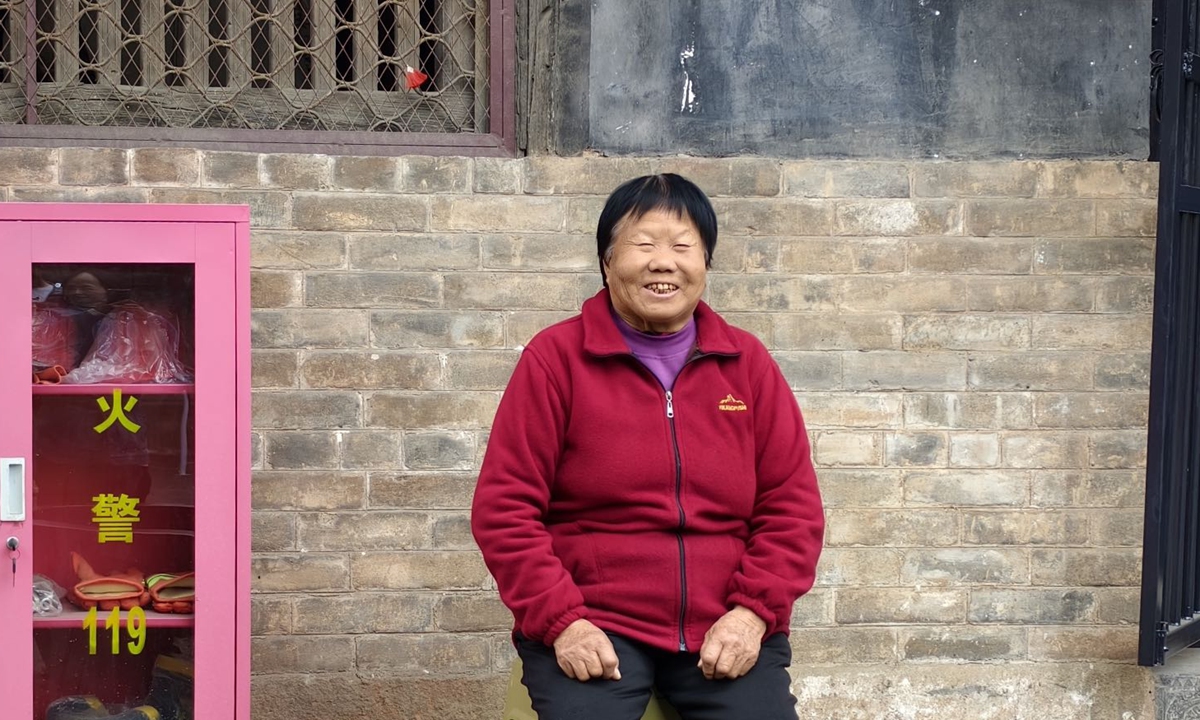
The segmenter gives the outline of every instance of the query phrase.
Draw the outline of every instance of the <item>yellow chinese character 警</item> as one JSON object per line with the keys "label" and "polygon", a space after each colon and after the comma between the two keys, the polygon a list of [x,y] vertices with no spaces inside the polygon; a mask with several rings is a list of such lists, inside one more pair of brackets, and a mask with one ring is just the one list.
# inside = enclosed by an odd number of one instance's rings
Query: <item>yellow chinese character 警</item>
{"label": "yellow chinese character \u8b66", "polygon": [[119,496],[109,493],[105,493],[93,497],[93,522],[99,525],[99,543],[116,542],[133,543],[133,523],[140,522],[140,512],[137,508],[140,498],[132,498],[123,493]]}
{"label": "yellow chinese character \u8b66", "polygon": [[106,420],[93,428],[96,433],[103,433],[115,423],[119,422],[125,429],[132,433],[136,433],[140,430],[141,426],[131,421],[125,414],[133,409],[138,401],[136,397],[129,396],[122,405],[122,390],[116,387],[112,392],[113,400],[111,405],[107,398],[101,397],[96,399],[97,403],[103,412],[110,412]]}

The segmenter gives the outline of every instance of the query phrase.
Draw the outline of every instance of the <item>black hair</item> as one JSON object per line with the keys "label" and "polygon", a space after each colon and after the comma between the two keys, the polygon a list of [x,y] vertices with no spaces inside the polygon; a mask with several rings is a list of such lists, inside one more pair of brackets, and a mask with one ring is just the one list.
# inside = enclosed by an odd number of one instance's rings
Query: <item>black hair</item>
{"label": "black hair", "polygon": [[611,247],[617,227],[625,218],[638,219],[652,210],[663,210],[689,219],[695,224],[704,245],[706,267],[710,267],[717,240],[717,223],[714,210],[708,198],[698,186],[681,176],[670,172],[639,177],[626,182],[611,193],[600,216],[596,233],[597,251],[602,279],[607,287],[607,279],[604,272],[605,258]]}

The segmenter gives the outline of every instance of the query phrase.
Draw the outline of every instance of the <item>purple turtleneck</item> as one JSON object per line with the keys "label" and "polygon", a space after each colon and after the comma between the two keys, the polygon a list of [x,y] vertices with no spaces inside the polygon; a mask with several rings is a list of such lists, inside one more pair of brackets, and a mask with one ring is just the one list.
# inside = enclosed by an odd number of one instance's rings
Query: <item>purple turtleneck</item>
{"label": "purple turtleneck", "polygon": [[697,331],[694,317],[690,318],[685,326],[677,332],[666,334],[648,334],[635,329],[613,311],[613,316],[619,330],[634,356],[648,369],[652,372],[666,390],[671,390],[676,378],[692,353],[696,340]]}

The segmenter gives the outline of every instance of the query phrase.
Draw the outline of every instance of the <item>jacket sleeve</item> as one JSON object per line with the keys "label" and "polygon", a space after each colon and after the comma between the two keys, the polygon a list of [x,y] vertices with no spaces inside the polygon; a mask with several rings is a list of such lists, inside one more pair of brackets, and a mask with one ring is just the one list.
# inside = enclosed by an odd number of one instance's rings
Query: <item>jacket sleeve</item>
{"label": "jacket sleeve", "polygon": [[753,611],[767,622],[766,635],[788,630],[792,607],[796,599],[812,588],[823,539],[824,513],[811,457],[810,445],[799,407],[779,367],[760,344],[750,352],[756,359],[750,366],[756,386],[754,397],[757,489],[747,546],[739,566],[729,582],[727,604],[731,607],[741,605]]}
{"label": "jacket sleeve", "polygon": [[526,637],[550,645],[566,626],[587,614],[582,594],[553,551],[551,537],[544,523],[566,427],[567,401],[546,365],[531,346],[526,348],[517,364],[496,413],[473,500],[471,518],[472,531],[486,563],[497,584],[501,598],[514,615],[516,630]]}

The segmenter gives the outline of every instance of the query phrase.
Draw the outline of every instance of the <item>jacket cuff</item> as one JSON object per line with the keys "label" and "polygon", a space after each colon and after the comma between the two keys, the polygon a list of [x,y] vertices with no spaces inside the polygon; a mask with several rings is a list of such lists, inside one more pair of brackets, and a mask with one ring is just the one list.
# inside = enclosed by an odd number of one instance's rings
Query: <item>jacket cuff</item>
{"label": "jacket cuff", "polygon": [[[781,625],[779,616],[759,600],[740,592],[733,592],[727,599],[727,607],[731,609],[736,606],[741,606],[752,611],[766,623],[766,629],[762,637],[767,637],[780,631]],[[781,624],[786,627],[786,623]]]}
{"label": "jacket cuff", "polygon": [[586,618],[588,613],[585,606],[578,606],[560,616],[549,628],[541,640],[547,646],[552,646],[554,642],[557,638],[570,624],[579,619]]}

